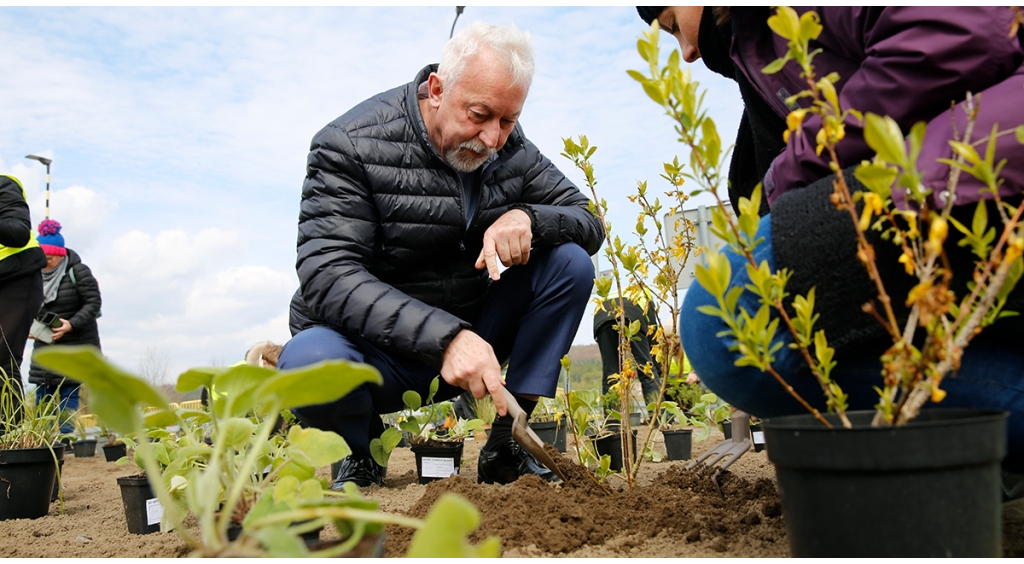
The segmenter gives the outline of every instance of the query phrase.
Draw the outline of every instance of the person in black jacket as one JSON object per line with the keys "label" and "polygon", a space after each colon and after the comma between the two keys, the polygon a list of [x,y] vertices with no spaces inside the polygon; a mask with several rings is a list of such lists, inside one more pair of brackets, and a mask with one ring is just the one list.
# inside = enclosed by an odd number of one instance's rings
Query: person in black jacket
{"label": "person in black jacket", "polygon": [[[297,409],[299,422],[341,433],[353,451],[335,478],[335,488],[350,480],[361,486],[383,483],[384,471],[369,456],[369,441],[384,430],[379,414],[401,410],[403,391],[414,390],[425,398],[430,383],[439,373],[442,381],[437,400],[451,399],[466,389],[479,398],[491,393],[499,414],[477,464],[479,481],[507,483],[528,472],[557,480],[514,443],[501,389],[504,384],[528,414],[540,396],[554,397],[562,356],[568,351],[583,315],[593,284],[592,256],[605,239],[602,225],[588,209],[589,201],[525,136],[519,122],[534,68],[528,33],[476,22],[447,42],[439,65],[425,66],[412,82],[370,98],[326,126],[313,138],[300,206],[297,267],[300,287],[291,302],[291,339],[281,352],[279,368],[293,368],[336,357],[369,363],[382,372],[383,386],[364,385],[335,403]],[[501,364],[509,364],[507,383],[502,381]]]}
{"label": "person in black jacket", "polygon": [[20,367],[31,324],[43,298],[41,269],[46,263],[45,256],[32,232],[30,213],[25,192],[19,181],[13,177],[0,174],[0,390],[10,390],[12,394],[12,407],[19,405],[22,394],[22,385]]}
{"label": "person in black jacket", "polygon": [[[639,321],[640,329],[630,344],[632,354],[637,366],[637,377],[640,382],[644,400],[648,404],[657,400],[661,383],[660,366],[651,353],[654,332],[659,324],[655,304],[651,300],[641,305],[627,298],[622,300],[626,324]],[[595,309],[593,324],[593,334],[601,355],[603,372],[602,385],[602,394],[607,394],[610,388],[609,376],[621,372],[621,357],[619,347],[619,332],[615,315],[616,297],[605,301],[602,307]],[[648,364],[652,366],[652,374],[648,375],[642,368]]]}
{"label": "person in black jacket", "polygon": [[[101,295],[97,282],[88,266],[83,263],[76,252],[65,247],[60,225],[57,221],[46,219],[41,222],[38,229],[39,244],[45,253],[47,262],[42,271],[44,298],[42,307],[37,315],[37,319],[52,313],[59,319],[60,325],[52,330],[52,344],[34,338],[33,353],[53,344],[68,345],[91,345],[100,348],[97,320],[101,307]],[[61,410],[71,413],[77,411],[79,406],[79,383],[45,369],[33,362],[29,372],[29,382],[36,385],[36,395],[39,400],[47,396],[58,397]],[[61,429],[66,433],[73,430],[73,426],[66,422]]]}

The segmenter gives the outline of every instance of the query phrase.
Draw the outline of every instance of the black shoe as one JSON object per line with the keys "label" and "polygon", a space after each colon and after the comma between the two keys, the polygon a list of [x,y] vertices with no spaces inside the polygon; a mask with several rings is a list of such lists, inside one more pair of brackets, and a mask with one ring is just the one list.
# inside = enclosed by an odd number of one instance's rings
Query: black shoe
{"label": "black shoe", "polygon": [[371,458],[359,459],[349,455],[340,462],[339,469],[331,488],[336,491],[342,491],[344,482],[353,482],[359,487],[367,487],[375,484],[382,487],[386,473],[386,468],[379,465]]}
{"label": "black shoe", "polygon": [[508,484],[527,474],[534,474],[549,482],[560,482],[561,480],[558,476],[537,462],[535,458],[513,440],[506,443],[492,450],[486,447],[481,449],[478,460],[478,483],[489,483]]}

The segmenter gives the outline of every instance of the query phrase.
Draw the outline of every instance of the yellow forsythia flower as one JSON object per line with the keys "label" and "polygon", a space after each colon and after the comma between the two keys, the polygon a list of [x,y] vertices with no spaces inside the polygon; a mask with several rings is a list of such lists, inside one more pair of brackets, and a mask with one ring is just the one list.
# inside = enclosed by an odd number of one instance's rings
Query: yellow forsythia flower
{"label": "yellow forsythia flower", "polygon": [[908,252],[904,251],[898,259],[900,263],[904,265],[905,270],[908,275],[914,275],[914,264],[912,256]]}

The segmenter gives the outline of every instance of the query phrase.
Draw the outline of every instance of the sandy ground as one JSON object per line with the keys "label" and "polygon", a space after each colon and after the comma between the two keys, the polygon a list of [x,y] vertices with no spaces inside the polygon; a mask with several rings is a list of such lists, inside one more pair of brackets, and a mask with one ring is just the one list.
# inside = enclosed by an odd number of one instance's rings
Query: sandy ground
{"label": "sandy ground", "polygon": [[[684,462],[644,463],[637,489],[631,493],[622,481],[610,480],[610,495],[577,481],[557,487],[526,478],[508,486],[476,485],[476,460],[482,441],[468,441],[465,448],[462,475],[428,485],[416,484],[414,457],[409,449],[395,449],[384,488],[370,487],[365,495],[380,501],[382,510],[421,516],[439,495],[449,490],[466,496],[480,508],[484,518],[476,539],[497,534],[502,540],[504,557],[788,557],[784,525],[774,485],[774,472],[764,453],[747,452],[721,479],[724,500],[705,479],[697,480],[683,470]],[[106,463],[101,455],[79,460],[66,455],[64,469],[64,513],[55,502],[48,516],[34,520],[12,520],[0,522],[0,555],[7,557],[174,557],[187,555],[187,547],[172,533],[128,534],[120,494],[114,478],[135,474],[134,467]],[[1007,556],[1024,557],[1024,514],[1004,515],[1004,549]],[[386,556],[401,556],[408,541],[409,532],[388,529]],[[709,440],[694,446],[695,456],[723,437],[713,434]],[[322,539],[335,536],[332,530],[325,530]]]}

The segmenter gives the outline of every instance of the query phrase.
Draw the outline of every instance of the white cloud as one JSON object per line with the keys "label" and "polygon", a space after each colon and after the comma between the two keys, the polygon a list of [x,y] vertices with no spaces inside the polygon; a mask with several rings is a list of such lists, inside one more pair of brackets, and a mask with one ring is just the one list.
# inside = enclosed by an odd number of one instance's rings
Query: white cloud
{"label": "white cloud", "polygon": [[[102,231],[112,215],[117,209],[117,202],[83,186],[76,185],[68,188],[52,192],[50,217],[60,222],[62,226],[61,232],[65,239],[66,245],[81,253],[90,251],[102,236]],[[44,209],[45,194],[40,194],[30,200],[33,209]]]}

